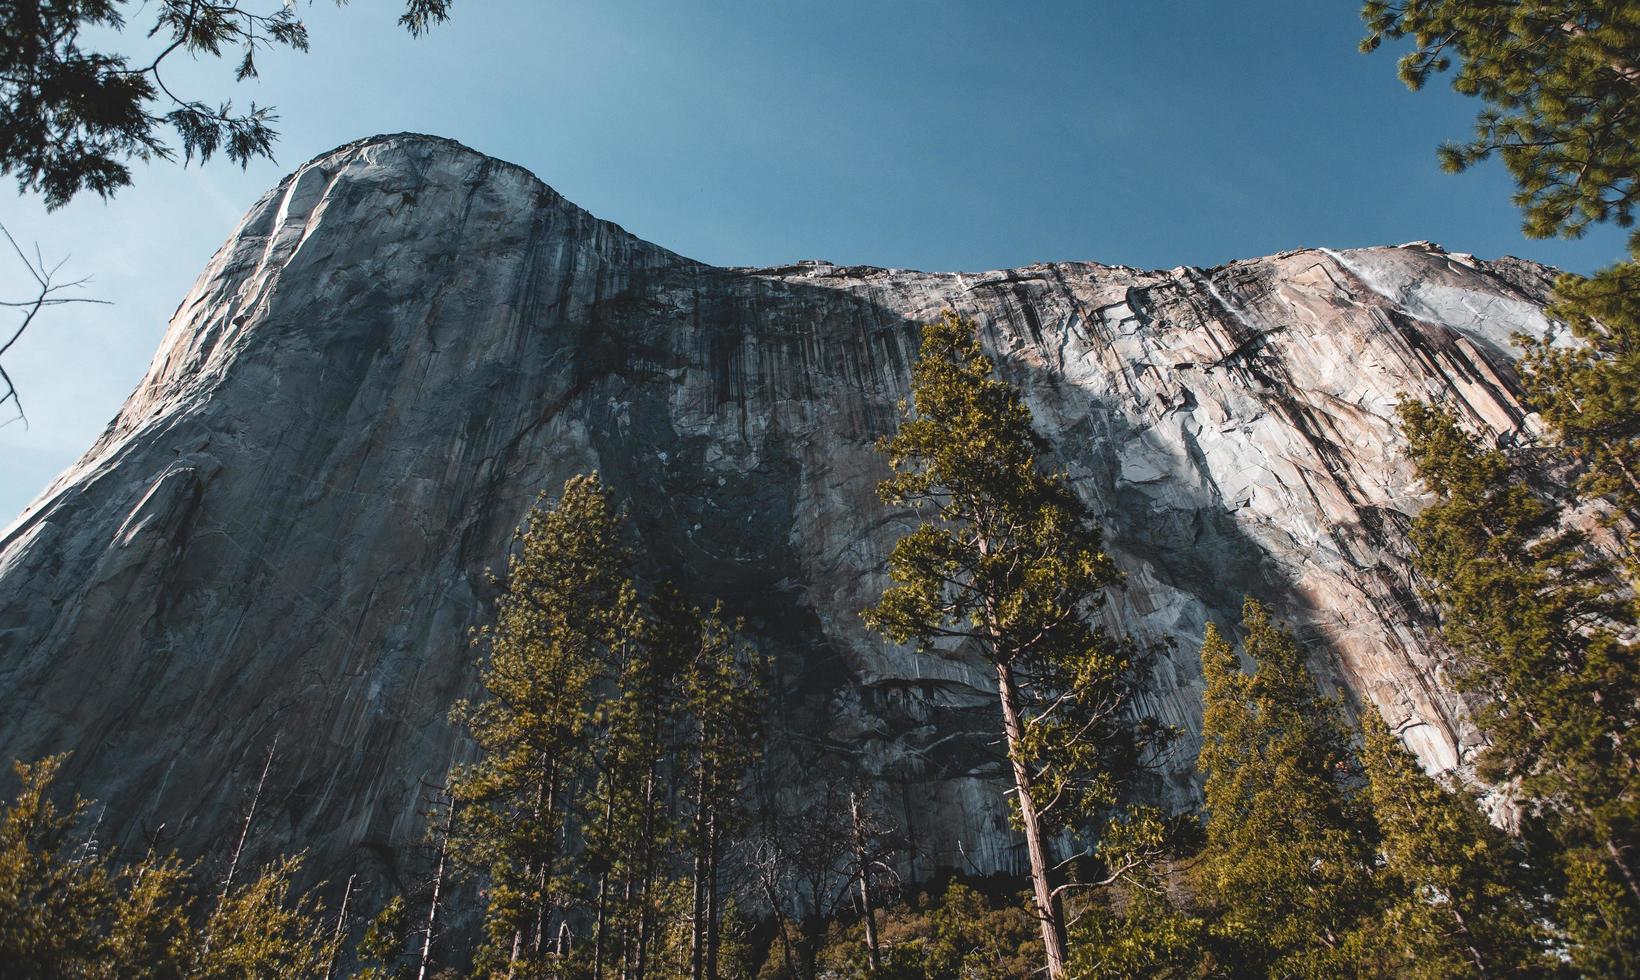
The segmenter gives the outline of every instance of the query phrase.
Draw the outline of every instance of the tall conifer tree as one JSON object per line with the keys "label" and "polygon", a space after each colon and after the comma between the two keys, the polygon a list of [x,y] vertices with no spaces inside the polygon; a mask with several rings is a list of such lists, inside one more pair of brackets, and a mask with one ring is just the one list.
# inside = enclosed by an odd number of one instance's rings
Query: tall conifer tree
{"label": "tall conifer tree", "polygon": [[689,843],[692,857],[691,970],[694,980],[719,980],[726,914],[723,879],[728,847],[743,831],[747,822],[746,784],[751,768],[761,756],[762,664],[755,650],[740,641],[734,628],[723,620],[720,606],[699,618],[697,643],[685,668],[683,694],[690,730],[685,750],[687,760],[684,780],[690,808]]}
{"label": "tall conifer tree", "polygon": [[593,772],[592,744],[599,680],[618,630],[630,620],[629,555],[619,542],[620,520],[613,503],[595,475],[570,478],[557,504],[534,509],[509,560],[507,590],[499,600],[495,623],[479,634],[488,651],[481,674],[487,697],[455,710],[481,752],[477,761],[454,771],[450,791],[459,805],[452,852],[487,873],[486,941],[478,957],[479,970],[490,975],[521,977],[548,975],[560,952],[556,945],[565,914],[581,882],[570,850],[580,831],[577,805]]}
{"label": "tall conifer tree", "polygon": [[1129,649],[1090,624],[1089,618],[1119,574],[1103,549],[1101,529],[1064,474],[1042,465],[1043,447],[1018,389],[1000,377],[974,337],[974,325],[949,312],[923,329],[920,357],[913,368],[911,409],[896,435],[879,443],[895,472],[880,488],[885,503],[911,508],[923,523],[894,546],[888,569],[895,584],[866,615],[868,623],[896,642],[974,650],[993,670],[1013,784],[1012,798],[1024,837],[1050,980],[1066,977],[1065,928],[1051,850],[1056,828],[1073,829],[1116,801],[1120,777],[1134,761],[1134,743],[1124,717],[1131,696],[1132,661]]}
{"label": "tall conifer tree", "polygon": [[1378,873],[1387,901],[1382,917],[1367,926],[1361,946],[1379,973],[1410,978],[1477,977],[1552,973],[1547,937],[1540,925],[1544,911],[1532,901],[1534,890],[1521,846],[1489,823],[1477,802],[1462,786],[1449,787],[1428,775],[1374,711],[1368,710],[1362,721],[1362,760],[1368,779],[1369,798],[1381,838]]}
{"label": "tall conifer tree", "polygon": [[615,694],[600,707],[603,749],[598,783],[587,833],[592,870],[597,875],[593,974],[641,979],[652,972],[656,937],[661,927],[666,886],[674,870],[671,855],[681,843],[673,802],[679,774],[675,760],[682,747],[682,677],[692,636],[699,631],[690,615],[674,597],[663,597],[656,613],[626,602],[629,618],[615,647]]}
{"label": "tall conifer tree", "polygon": [[[1561,528],[1559,508],[1532,491],[1500,451],[1481,447],[1448,414],[1420,403],[1406,403],[1400,409],[1417,471],[1438,500],[1413,521],[1414,567],[1431,583],[1430,596],[1442,608],[1442,632],[1460,655],[1459,685],[1479,700],[1478,719],[1492,741],[1478,761],[1481,776],[1497,783],[1517,781],[1563,850],[1567,908],[1601,908],[1605,912],[1562,916],[1575,952],[1622,948],[1621,936],[1640,933],[1640,888],[1634,855],[1640,843],[1640,754],[1631,735],[1640,725],[1640,656],[1631,637],[1635,611],[1624,590],[1579,533]],[[1630,951],[1627,968],[1640,971],[1640,960]]]}
{"label": "tall conifer tree", "polygon": [[1524,380],[1530,402],[1553,428],[1562,448],[1586,467],[1579,488],[1587,495],[1607,498],[1616,505],[1615,515],[1627,521],[1624,538],[1631,580],[1640,581],[1640,443],[1640,263],[1627,262],[1602,271],[1590,278],[1564,276],[1556,285],[1562,301],[1550,312],[1566,321],[1582,344],[1565,346],[1521,338],[1526,348]]}
{"label": "tall conifer tree", "polygon": [[1256,671],[1243,673],[1236,650],[1210,625],[1201,654],[1206,683],[1200,768],[1206,777],[1207,843],[1194,873],[1210,915],[1210,932],[1221,945],[1221,957],[1237,976],[1333,977],[1351,972],[1349,937],[1375,900],[1372,878],[1373,838],[1370,816],[1350,785],[1357,771],[1339,702],[1318,692],[1294,636],[1271,620],[1262,606],[1249,598],[1243,610],[1244,650]]}

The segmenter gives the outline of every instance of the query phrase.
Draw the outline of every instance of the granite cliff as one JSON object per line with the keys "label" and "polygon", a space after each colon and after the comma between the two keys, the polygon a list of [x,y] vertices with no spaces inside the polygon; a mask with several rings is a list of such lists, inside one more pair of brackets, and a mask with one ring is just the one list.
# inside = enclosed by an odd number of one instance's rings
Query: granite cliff
{"label": "granite cliff", "polygon": [[1310,248],[1208,269],[1149,271],[1072,261],[970,275],[806,263],[763,269],[709,267],[643,241],[573,206],[529,173],[442,139],[402,134],[359,141],[307,163],[255,204],[179,306],[148,374],[95,445],[0,535],[0,756],[28,758],[73,747],[70,782],[105,802],[115,843],[164,830],[198,848],[236,836],[245,793],[278,738],[263,814],[263,847],[306,846],[324,872],[381,871],[420,833],[420,792],[460,751],[446,711],[476,680],[466,631],[482,618],[511,535],[538,492],[594,467],[629,501],[637,532],[659,569],[723,599],[776,661],[770,712],[780,756],[766,792],[800,799],[814,758],[847,758],[877,774],[917,847],[916,874],[944,865],[986,870],[1021,866],[1005,816],[986,675],[961,657],[919,657],[867,633],[858,615],[883,587],[883,556],[907,524],[874,496],[885,467],[871,443],[895,424],[920,323],[949,307],[975,319],[1009,377],[1025,388],[1039,428],[1103,521],[1126,580],[1106,610],[1113,626],[1172,646],[1151,677],[1142,705],[1186,733],[1148,792],[1177,806],[1189,802],[1202,687],[1196,649],[1206,622],[1234,623],[1244,593],[1264,598],[1313,642],[1324,677],[1379,709],[1432,770],[1460,765],[1476,744],[1405,563],[1404,528],[1421,503],[1392,416],[1398,393],[1447,400],[1479,428],[1509,438],[1534,426],[1517,399],[1509,335],[1556,330],[1541,312],[1553,271],[1518,259],[1483,261],[1426,244],[1336,252]]}

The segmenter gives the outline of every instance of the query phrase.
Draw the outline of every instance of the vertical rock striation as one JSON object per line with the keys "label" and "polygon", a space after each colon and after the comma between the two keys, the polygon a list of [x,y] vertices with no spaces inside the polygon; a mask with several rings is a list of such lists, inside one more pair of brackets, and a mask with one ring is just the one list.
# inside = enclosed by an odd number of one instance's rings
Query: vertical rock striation
{"label": "vertical rock striation", "polygon": [[1206,622],[1234,623],[1244,593],[1265,599],[1327,653],[1324,675],[1380,709],[1432,769],[1457,766],[1476,744],[1407,569],[1404,530],[1419,501],[1392,416],[1398,393],[1445,400],[1500,437],[1531,429],[1516,394],[1509,335],[1556,330],[1542,315],[1552,271],[1520,260],[1481,261],[1424,244],[1343,252],[1300,250],[1211,269],[1147,270],[1064,262],[983,274],[936,274],[809,262],[769,269],[712,268],[647,243],[574,207],[526,171],[437,138],[404,135],[362,140],[307,163],[255,205],[179,307],[148,374],[96,444],[0,535],[0,754],[28,758],[73,747],[73,784],[104,801],[118,841],[163,831],[201,848],[235,833],[244,793],[276,735],[280,744],[264,805],[263,847],[306,846],[330,874],[392,861],[420,832],[421,791],[460,750],[445,716],[476,679],[466,631],[482,618],[513,529],[539,492],[594,467],[627,498],[644,548],[662,570],[727,603],[776,659],[771,713],[779,758],[767,794],[800,797],[816,759],[850,758],[878,775],[919,849],[914,870],[1019,868],[1004,808],[987,677],[959,651],[924,658],[868,634],[857,615],[883,588],[883,556],[908,523],[874,496],[886,468],[871,444],[895,424],[920,323],[951,307],[977,320],[1078,489],[1103,517],[1127,580],[1105,611],[1112,625],[1171,647],[1152,674],[1142,705],[1186,733],[1149,788],[1172,805],[1189,803],[1202,688],[1196,650]]}

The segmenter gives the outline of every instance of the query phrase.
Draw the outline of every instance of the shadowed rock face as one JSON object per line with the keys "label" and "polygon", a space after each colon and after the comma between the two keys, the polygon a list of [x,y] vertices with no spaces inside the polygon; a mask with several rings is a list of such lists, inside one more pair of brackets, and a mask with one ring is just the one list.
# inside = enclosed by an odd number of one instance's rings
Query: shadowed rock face
{"label": "shadowed rock face", "polygon": [[513,530],[539,492],[594,467],[627,499],[637,532],[660,572],[725,601],[776,660],[770,712],[778,760],[764,793],[792,803],[825,761],[854,760],[878,775],[918,848],[914,874],[949,865],[987,871],[1021,866],[1006,821],[987,675],[960,653],[923,657],[869,635],[858,615],[882,590],[884,555],[908,524],[873,492],[887,469],[871,444],[895,425],[920,324],[949,307],[975,319],[1080,492],[1102,516],[1127,581],[1105,610],[1112,626],[1174,646],[1157,664],[1142,705],[1186,734],[1148,791],[1174,806],[1190,803],[1202,684],[1196,650],[1206,622],[1235,623],[1244,593],[1268,600],[1325,654],[1324,675],[1380,709],[1432,769],[1458,765],[1475,743],[1406,570],[1404,528],[1419,502],[1392,417],[1397,393],[1445,399],[1500,436],[1531,426],[1515,396],[1508,335],[1544,335],[1548,269],[1514,259],[1486,263],[1424,244],[1350,251],[1302,250],[1207,270],[1148,271],[1073,262],[967,275],[805,263],[772,269],[721,269],[688,260],[587,215],[526,172],[444,140],[408,135],[365,139],[306,164],[252,208],[179,307],[149,373],[93,448],[0,536],[0,755],[30,757],[72,748],[71,784],[108,804],[105,837],[131,845],[161,826],[197,850],[237,837],[245,798],[275,737],[279,743],[259,818],[263,850],[302,845],[330,876],[386,861],[420,836],[421,791],[461,752],[446,713],[477,679],[466,631],[483,618]]}

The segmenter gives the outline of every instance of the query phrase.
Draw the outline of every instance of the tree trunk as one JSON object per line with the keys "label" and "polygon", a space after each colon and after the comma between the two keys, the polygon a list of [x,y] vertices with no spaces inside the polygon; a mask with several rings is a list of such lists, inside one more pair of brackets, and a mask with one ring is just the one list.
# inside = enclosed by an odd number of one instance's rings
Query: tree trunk
{"label": "tree trunk", "polygon": [[862,913],[869,964],[873,974],[881,970],[880,946],[877,934],[871,895],[870,863],[867,851],[859,796],[851,791],[849,796],[853,841],[856,863],[856,875],[859,885]]}
{"label": "tree trunk", "polygon": [[768,875],[760,874],[761,883],[776,927],[776,933],[781,945],[784,965],[791,980],[800,980],[802,975],[799,971],[790,936],[788,922],[779,898]]}
{"label": "tree trunk", "polygon": [[706,935],[706,980],[719,980],[718,961],[720,930],[720,907],[718,889],[718,875],[720,834],[716,819],[715,806],[707,819],[707,862],[706,895],[707,922]]}
{"label": "tree trunk", "polygon": [[691,980],[705,980],[705,945],[704,941],[705,915],[705,893],[706,851],[705,840],[706,818],[704,803],[706,781],[705,764],[703,760],[698,774],[693,833],[694,838],[692,911],[691,922]]}
{"label": "tree trunk", "polygon": [[1613,863],[1638,903],[1640,903],[1640,881],[1637,881],[1634,871],[1629,865],[1622,851],[1612,839],[1608,838],[1604,843]]}
{"label": "tree trunk", "polygon": [[418,968],[417,980],[426,980],[431,958],[431,949],[447,853],[449,832],[447,823],[446,828],[440,835],[437,863],[432,883],[430,902]]}
{"label": "tree trunk", "polygon": [[643,853],[642,869],[636,892],[638,899],[638,919],[636,948],[634,962],[633,980],[643,980],[646,971],[648,947],[654,930],[654,917],[651,909],[656,849],[656,761],[651,755],[645,786],[645,810],[642,841]]}
{"label": "tree trunk", "polygon": [[1483,978],[1490,975],[1484,959],[1476,947],[1474,938],[1456,904],[1449,894],[1448,899],[1451,915],[1463,939],[1464,946],[1477,968],[1477,975]]}
{"label": "tree trunk", "polygon": [[327,963],[324,976],[325,980],[329,980],[333,974],[336,959],[345,936],[345,927],[348,905],[350,900],[352,888],[357,875],[349,876],[337,919],[337,923],[327,956]]}
{"label": "tree trunk", "polygon": [[[606,934],[608,927],[608,899],[610,870],[606,868],[600,871],[598,880],[595,927],[593,977],[597,980],[602,980],[604,972],[604,956],[606,949]],[[603,824],[606,842],[611,837],[613,822],[613,786],[610,790],[610,799],[606,800]]]}
{"label": "tree trunk", "polygon": [[268,754],[242,828],[242,833],[234,850],[224,882],[219,902],[225,901],[229,893],[236,871],[248,838],[277,746],[278,738],[276,734]]}
{"label": "tree trunk", "polygon": [[1018,708],[1018,690],[1011,666],[1005,663],[997,663],[999,691],[1009,755],[1015,779],[1016,793],[1029,859],[1036,911],[1040,922],[1050,980],[1065,980],[1067,971],[1062,922],[1049,879],[1049,868],[1028,766],[1020,753],[1023,730]]}

